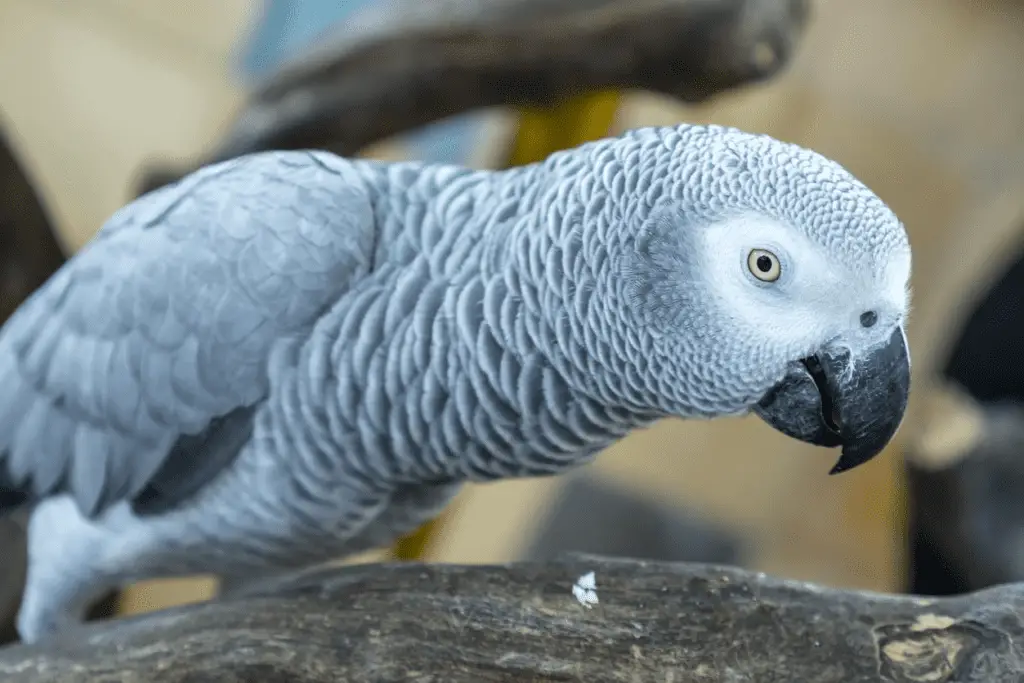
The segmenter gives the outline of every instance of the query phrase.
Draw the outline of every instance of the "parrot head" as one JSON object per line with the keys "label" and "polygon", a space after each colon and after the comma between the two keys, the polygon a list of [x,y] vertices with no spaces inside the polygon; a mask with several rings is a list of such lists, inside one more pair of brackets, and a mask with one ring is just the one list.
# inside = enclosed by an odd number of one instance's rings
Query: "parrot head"
{"label": "parrot head", "polygon": [[615,274],[629,317],[640,315],[648,349],[642,363],[659,377],[654,381],[669,413],[717,415],[754,413],[779,432],[807,443],[842,449],[832,473],[843,472],[870,460],[885,448],[902,422],[909,396],[910,358],[905,330],[909,306],[910,246],[902,224],[882,200],[838,164],[808,149],[724,127],[683,126],[634,132],[643,156],[661,157],[650,179],[652,186],[634,212],[633,239]]}

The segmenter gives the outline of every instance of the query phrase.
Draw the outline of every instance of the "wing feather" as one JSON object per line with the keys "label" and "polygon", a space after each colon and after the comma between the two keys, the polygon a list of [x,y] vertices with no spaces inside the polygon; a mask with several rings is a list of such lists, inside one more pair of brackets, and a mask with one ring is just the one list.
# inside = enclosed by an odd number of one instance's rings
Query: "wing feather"
{"label": "wing feather", "polygon": [[307,332],[322,312],[369,270],[375,227],[369,183],[350,162],[323,153],[274,152],[244,157],[201,170],[178,183],[142,197],[117,212],[80,252],[25,302],[0,331],[0,477],[7,495],[11,483],[30,499],[70,491],[85,514],[95,515],[114,502],[138,495],[160,470],[170,475],[158,488],[164,504],[176,488],[194,490],[198,483],[172,460],[179,458],[207,478],[216,473],[193,465],[208,457],[221,464],[224,455],[208,456],[215,443],[238,450],[247,432],[244,423],[267,390],[266,362],[275,343]]}

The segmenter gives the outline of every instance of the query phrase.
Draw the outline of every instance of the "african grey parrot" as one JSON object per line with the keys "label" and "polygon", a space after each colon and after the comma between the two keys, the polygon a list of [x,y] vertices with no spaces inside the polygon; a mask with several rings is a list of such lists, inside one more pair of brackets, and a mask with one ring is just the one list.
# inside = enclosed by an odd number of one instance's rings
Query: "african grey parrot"
{"label": "african grey parrot", "polygon": [[630,431],[666,416],[689,418],[757,414],[786,435],[843,451],[834,472],[863,463],[884,448],[902,421],[909,390],[909,356],[905,335],[911,255],[903,225],[879,198],[839,165],[807,149],[729,128],[685,125],[639,129],[555,154],[543,162],[506,171],[481,171],[446,165],[349,160],[318,151],[262,152],[209,166],[121,208],[0,330],[0,509],[29,508],[29,572],[18,624],[23,639],[34,642],[78,620],[86,603],[111,587],[150,577],[206,573],[242,581],[385,544],[437,514],[464,482],[556,474],[585,462]]}

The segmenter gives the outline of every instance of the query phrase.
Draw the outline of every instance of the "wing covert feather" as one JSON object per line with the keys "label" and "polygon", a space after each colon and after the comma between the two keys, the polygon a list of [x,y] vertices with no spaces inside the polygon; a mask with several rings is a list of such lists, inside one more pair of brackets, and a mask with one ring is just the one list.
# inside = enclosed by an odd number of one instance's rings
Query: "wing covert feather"
{"label": "wing covert feather", "polygon": [[201,433],[213,420],[263,400],[267,390],[266,363],[272,346],[282,338],[305,333],[324,310],[369,270],[376,228],[367,181],[345,160],[318,152],[277,152],[247,156],[203,169],[178,183],[142,197],[115,213],[90,242],[23,304],[0,331],[0,466],[6,479],[33,499],[68,490],[86,514],[94,515],[113,502],[136,495],[161,465],[179,438]]}

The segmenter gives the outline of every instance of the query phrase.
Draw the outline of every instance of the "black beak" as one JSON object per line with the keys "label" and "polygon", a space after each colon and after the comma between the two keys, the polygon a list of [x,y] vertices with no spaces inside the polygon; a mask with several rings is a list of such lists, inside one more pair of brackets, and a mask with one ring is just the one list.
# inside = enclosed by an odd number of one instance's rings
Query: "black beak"
{"label": "black beak", "polygon": [[908,401],[910,382],[910,359],[904,331],[899,326],[884,345],[875,348],[865,356],[851,358],[848,351],[826,350],[794,364],[784,379],[765,395],[754,409],[755,413],[780,432],[804,442],[826,447],[842,447],[841,456],[829,474],[837,474],[867,462],[880,453],[893,437],[902,421]]}

